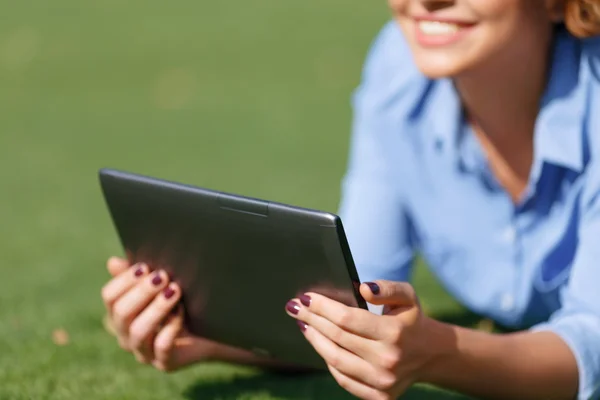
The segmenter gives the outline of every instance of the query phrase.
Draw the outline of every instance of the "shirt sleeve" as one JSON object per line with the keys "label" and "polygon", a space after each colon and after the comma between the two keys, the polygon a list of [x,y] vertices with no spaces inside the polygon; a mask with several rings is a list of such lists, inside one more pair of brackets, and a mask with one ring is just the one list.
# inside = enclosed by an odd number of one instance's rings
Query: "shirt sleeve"
{"label": "shirt sleeve", "polygon": [[570,274],[569,282],[561,293],[562,307],[551,318],[548,322],[533,327],[534,331],[544,330],[553,332],[563,339],[570,348],[576,358],[579,372],[579,383],[578,400],[600,399],[600,242],[600,176],[597,165],[588,167],[589,174],[597,174],[596,190],[585,198],[588,198],[582,206],[578,236],[578,245]]}
{"label": "shirt sleeve", "polygon": [[386,66],[388,53],[386,49],[397,33],[393,31],[396,27],[388,24],[384,29],[371,48],[363,73],[361,84],[355,93],[353,99],[353,122],[348,167],[342,183],[342,197],[339,211],[359,277],[363,282],[379,279],[405,281],[409,279],[413,258],[413,246],[411,241],[410,226],[397,171],[389,161],[390,157],[385,154],[384,131],[386,127],[381,121],[377,102],[381,100],[381,92],[382,80],[386,79],[382,71]]}

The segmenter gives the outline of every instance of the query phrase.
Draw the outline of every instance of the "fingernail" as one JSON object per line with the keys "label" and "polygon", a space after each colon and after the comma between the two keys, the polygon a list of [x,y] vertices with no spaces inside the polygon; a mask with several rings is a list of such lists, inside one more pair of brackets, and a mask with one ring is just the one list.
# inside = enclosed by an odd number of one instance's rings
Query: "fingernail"
{"label": "fingernail", "polygon": [[310,307],[311,301],[311,297],[307,295],[302,295],[298,297],[300,298],[299,299],[302,304],[307,307]]}
{"label": "fingernail", "polygon": [[153,285],[157,286],[161,284],[162,283],[162,279],[159,272],[157,272],[151,282],[152,282]]}
{"label": "fingernail", "polygon": [[286,305],[286,310],[295,315],[297,315],[300,309],[300,306],[294,301],[289,301]]}
{"label": "fingernail", "polygon": [[305,322],[298,320],[296,321],[301,331],[304,332],[306,331],[308,325]]}
{"label": "fingernail", "polygon": [[135,271],[134,275],[136,276],[134,277],[139,277],[143,275],[144,273],[144,268],[141,266],[139,266]]}
{"label": "fingernail", "polygon": [[169,286],[163,290],[163,294],[166,299],[170,299],[175,294],[175,290]]}
{"label": "fingernail", "polygon": [[366,282],[366,284],[370,289],[372,293],[376,295],[380,293],[380,287],[376,283],[370,282]]}

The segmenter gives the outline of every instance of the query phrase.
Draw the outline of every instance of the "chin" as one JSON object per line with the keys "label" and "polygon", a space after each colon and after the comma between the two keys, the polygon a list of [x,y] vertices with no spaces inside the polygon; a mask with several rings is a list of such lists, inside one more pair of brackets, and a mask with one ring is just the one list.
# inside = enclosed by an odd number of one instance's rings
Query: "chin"
{"label": "chin", "polygon": [[431,79],[437,79],[452,78],[462,73],[467,67],[463,62],[445,57],[428,57],[416,56],[415,61],[418,68],[422,74]]}

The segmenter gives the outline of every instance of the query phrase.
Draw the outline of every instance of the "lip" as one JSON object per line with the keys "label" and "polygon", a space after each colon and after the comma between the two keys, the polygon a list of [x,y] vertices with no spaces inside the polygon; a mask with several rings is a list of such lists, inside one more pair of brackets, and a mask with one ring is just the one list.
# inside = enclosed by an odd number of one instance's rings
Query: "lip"
{"label": "lip", "polygon": [[422,21],[430,21],[435,22],[450,23],[466,27],[475,25],[475,22],[467,21],[455,18],[441,16],[433,15],[422,15],[411,18],[417,22]]}
{"label": "lip", "polygon": [[[432,16],[419,16],[413,18],[415,37],[418,44],[424,47],[441,47],[453,44],[459,41],[471,32],[476,25],[475,23],[468,21],[446,17]],[[425,21],[445,23],[457,25],[460,29],[456,32],[446,34],[434,35],[428,35],[422,32],[419,28],[419,22]]]}

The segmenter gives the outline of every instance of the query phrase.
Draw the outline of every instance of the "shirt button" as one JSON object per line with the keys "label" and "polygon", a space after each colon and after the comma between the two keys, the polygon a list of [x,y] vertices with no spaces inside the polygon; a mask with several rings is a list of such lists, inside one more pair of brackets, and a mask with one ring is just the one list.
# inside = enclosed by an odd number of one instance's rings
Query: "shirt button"
{"label": "shirt button", "polygon": [[516,228],[512,227],[508,227],[502,234],[502,240],[507,243],[513,243],[516,241],[517,235]]}
{"label": "shirt button", "polygon": [[500,306],[502,310],[507,312],[513,310],[515,305],[514,297],[507,293],[502,296],[500,303]]}

